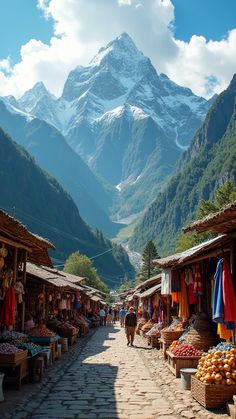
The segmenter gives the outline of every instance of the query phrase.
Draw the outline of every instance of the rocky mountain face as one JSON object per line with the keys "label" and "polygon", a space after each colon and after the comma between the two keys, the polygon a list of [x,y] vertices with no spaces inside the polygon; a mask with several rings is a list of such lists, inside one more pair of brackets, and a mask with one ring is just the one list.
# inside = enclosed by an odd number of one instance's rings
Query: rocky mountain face
{"label": "rocky mountain face", "polygon": [[[68,144],[60,132],[54,127],[43,120],[33,116],[16,108],[13,101],[9,104],[9,100],[3,99],[0,102],[0,126],[32,155],[40,166],[58,180],[63,187],[71,196],[77,205],[84,220],[93,227],[101,229],[107,234],[111,236],[117,233],[119,225],[111,222],[108,213],[108,208],[111,206],[112,194],[105,189],[83,160],[79,156]],[[24,103],[32,104],[44,88],[38,83],[33,94],[28,92],[19,102]]]}
{"label": "rocky mountain face", "polygon": [[203,124],[198,130],[193,138],[189,148],[183,155],[178,164],[177,169],[162,192],[158,194],[157,198],[146,212],[142,220],[135,230],[130,246],[135,249],[142,249],[148,240],[154,240],[157,246],[158,252],[164,255],[174,251],[176,238],[182,227],[195,218],[196,209],[200,199],[211,199],[215,190],[227,180],[231,180],[236,185],[236,76],[235,74],[229,86],[220,96],[219,94],[208,113]]}
{"label": "rocky mountain face", "polygon": [[38,83],[17,101],[12,97],[8,99],[22,111],[43,120],[57,128],[65,137],[70,146],[80,155],[93,171],[116,189],[117,193],[112,210],[113,218],[117,220],[143,211],[147,204],[151,202],[174,169],[176,162],[188,145],[192,136],[204,118],[211,102],[193,94],[191,90],[177,85],[163,74],[158,75],[150,60],[139,51],[128,34],[124,33],[100,50],[87,67],[79,66],[70,72],[61,97],[57,99],[47,91],[42,83]]}
{"label": "rocky mountain face", "polygon": [[36,165],[34,159],[20,146],[12,141],[10,137],[0,128],[0,176],[2,187],[0,202],[0,207],[10,213],[14,206],[16,217],[33,232],[49,239],[56,246],[56,251],[51,252],[52,257],[56,259],[54,264],[61,263],[73,252],[78,250],[89,257],[102,253],[101,257],[94,259],[94,264],[102,278],[112,287],[120,276],[124,277],[127,273],[130,277],[134,277],[134,270],[124,249],[119,246],[115,246],[98,231],[93,232],[81,218],[78,209],[68,193],[64,191],[57,181]]}

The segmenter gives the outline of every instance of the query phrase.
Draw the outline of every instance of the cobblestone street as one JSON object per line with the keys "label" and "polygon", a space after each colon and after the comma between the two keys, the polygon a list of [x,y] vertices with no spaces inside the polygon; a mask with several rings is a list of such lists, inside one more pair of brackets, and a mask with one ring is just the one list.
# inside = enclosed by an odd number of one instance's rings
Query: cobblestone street
{"label": "cobblestone street", "polygon": [[47,418],[109,419],[142,419],[161,418],[165,419],[190,418],[227,418],[226,412],[209,412],[192,399],[189,392],[181,389],[180,380],[175,378],[165,365],[159,350],[149,348],[143,338],[136,336],[135,341],[135,347],[127,347],[124,330],[117,327],[101,327],[88,339],[79,343],[73,347],[70,355],[66,354],[64,360],[60,362],[46,375],[42,384],[34,384],[31,388],[31,394],[27,396],[10,411],[9,404],[7,409],[1,413],[4,403],[0,407],[0,417],[17,419],[24,418],[40,419]]}

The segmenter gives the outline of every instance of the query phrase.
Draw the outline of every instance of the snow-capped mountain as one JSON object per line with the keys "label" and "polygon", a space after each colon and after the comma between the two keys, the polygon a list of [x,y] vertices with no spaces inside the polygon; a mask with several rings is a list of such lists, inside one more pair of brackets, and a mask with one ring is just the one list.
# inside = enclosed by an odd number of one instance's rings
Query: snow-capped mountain
{"label": "snow-capped mountain", "polygon": [[211,102],[197,96],[189,89],[177,85],[164,74],[158,75],[150,60],[139,51],[128,34],[124,33],[99,51],[87,67],[79,66],[69,73],[61,98],[55,99],[40,82],[17,102],[22,111],[28,111],[51,124],[61,131],[73,149],[87,162],[94,172],[103,177],[119,191],[119,198],[115,206],[116,219],[143,210],[154,198],[160,188],[172,171],[177,160],[189,144],[192,137],[204,118]]}

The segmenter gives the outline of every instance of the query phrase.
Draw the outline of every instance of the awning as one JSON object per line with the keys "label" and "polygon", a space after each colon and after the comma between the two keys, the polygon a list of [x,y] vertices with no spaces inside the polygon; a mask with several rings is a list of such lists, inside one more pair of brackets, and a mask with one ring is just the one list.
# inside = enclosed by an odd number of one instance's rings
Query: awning
{"label": "awning", "polygon": [[140,298],[144,298],[149,297],[154,294],[161,290],[161,284],[157,284],[159,285],[156,285],[150,288],[142,293],[140,293]]}

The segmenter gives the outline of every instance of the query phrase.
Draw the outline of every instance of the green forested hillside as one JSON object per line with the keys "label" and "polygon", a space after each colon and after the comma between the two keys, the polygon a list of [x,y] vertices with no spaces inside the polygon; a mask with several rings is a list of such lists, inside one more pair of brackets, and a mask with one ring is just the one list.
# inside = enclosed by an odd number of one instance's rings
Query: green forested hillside
{"label": "green forested hillside", "polygon": [[126,274],[132,276],[134,275],[134,271],[126,253],[120,246],[112,246],[111,242],[102,235],[99,231],[93,232],[80,216],[78,209],[71,198],[54,179],[36,165],[33,159],[23,148],[12,141],[5,132],[0,129],[0,174],[1,186],[0,208],[7,210],[11,215],[13,206],[16,217],[26,225],[31,231],[49,239],[56,246],[56,251],[52,253],[52,257],[56,258],[58,265],[62,264],[69,254],[78,250],[82,253],[90,257],[103,253],[100,257],[94,258],[94,265],[98,270],[98,274],[105,279],[108,284],[113,285],[118,277]]}
{"label": "green forested hillside", "polygon": [[216,100],[209,111],[204,122],[197,132],[193,139],[189,149],[183,156],[179,163],[177,171],[171,178],[164,190],[159,194],[154,202],[148,209],[140,223],[135,230],[130,244],[132,248],[141,250],[149,240],[154,240],[158,251],[162,256],[175,251],[175,243],[181,228],[195,217],[196,208],[200,199],[207,199],[211,198],[216,188],[229,178],[235,185],[236,181],[236,112],[235,107],[236,99],[236,74],[232,80],[229,86]]}

